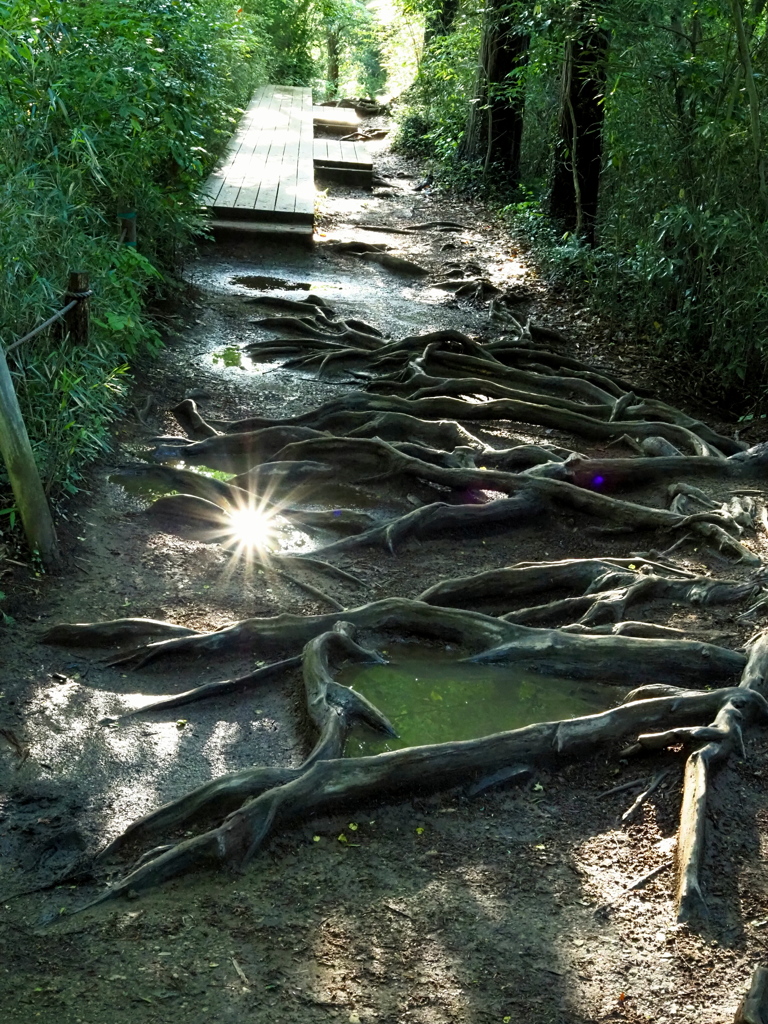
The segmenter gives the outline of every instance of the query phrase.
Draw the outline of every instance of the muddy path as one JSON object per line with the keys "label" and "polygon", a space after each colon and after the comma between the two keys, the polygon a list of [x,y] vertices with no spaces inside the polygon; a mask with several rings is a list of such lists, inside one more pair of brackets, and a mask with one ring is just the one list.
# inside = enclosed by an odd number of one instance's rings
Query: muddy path
{"label": "muddy path", "polygon": [[[68,560],[63,574],[42,580],[15,566],[15,624],[3,630],[0,771],[0,1003],[13,1021],[102,1022],[108,1014],[127,1021],[357,1021],[706,1022],[730,1021],[753,968],[764,956],[768,898],[764,857],[768,752],[760,728],[747,732],[745,756],[731,757],[713,780],[704,873],[712,920],[706,931],[676,924],[672,867],[684,761],[679,749],[628,761],[616,746],[556,768],[538,765],[518,783],[471,794],[470,784],[316,814],[275,833],[244,872],[194,872],[157,889],[80,914],[71,913],[103,890],[103,880],[77,876],[89,852],[115,839],[130,822],[211,779],[258,765],[295,769],[312,747],[296,665],[259,689],[113,721],[159,697],[251,672],[263,659],[246,650],[211,650],[168,663],[109,666],[98,649],[41,645],[42,634],[57,624],[146,617],[206,634],[248,617],[326,614],[330,599],[347,610],[388,598],[414,598],[447,579],[526,562],[549,564],[566,558],[625,559],[671,544],[662,530],[630,537],[574,508],[494,530],[407,538],[392,554],[380,548],[343,551],[331,560],[352,579],[236,558],[231,547],[191,538],[148,510],[163,488],[142,476],[154,438],[182,434],[170,409],[191,395],[207,422],[300,416],[361,387],[348,364],[319,375],[315,367],[285,368],[286,354],[258,357],[275,330],[255,322],[271,312],[248,301],[263,294],[296,302],[318,295],[342,317],[375,326],[389,341],[442,330],[490,342],[504,330],[489,320],[489,296],[457,297],[438,282],[484,279],[515,296],[514,316],[549,329],[552,350],[647,385],[650,379],[633,348],[600,348],[601,328],[546,289],[517,242],[499,230],[482,208],[413,190],[419,171],[381,151],[378,170],[396,184],[370,193],[333,187],[322,197],[319,235],[312,251],[272,242],[203,244],[186,271],[191,288],[181,325],[156,363],[138,368],[134,414],[118,426],[114,455],[91,471],[91,490],[74,501],[62,525]],[[378,677],[370,667],[347,678],[394,720],[405,744],[459,739],[615,707],[630,687],[621,670],[600,693],[587,681],[519,678],[512,700],[491,666],[475,677],[472,699],[443,666],[447,644],[410,645],[400,633],[373,634],[395,668]],[[749,605],[674,601],[641,603],[625,617],[680,631],[685,638],[739,653],[763,617],[740,618]],[[489,451],[521,445],[576,451],[591,459],[613,457],[614,445],[543,424],[495,420],[463,423]],[[387,482],[355,506],[348,491],[358,480],[341,466],[334,482],[339,506],[382,518],[413,510],[432,500],[425,479]],[[682,573],[751,585],[757,569],[695,538],[668,557]],[[429,270],[412,275],[348,253],[343,244],[362,241]],[[741,539],[755,557],[765,555],[761,481],[752,481],[757,526]],[[319,542],[295,526],[282,525],[277,548],[303,551]],[[463,224],[462,230],[386,233],[359,225],[407,227],[436,221]],[[346,753],[372,753],[389,743],[355,731]],[[620,818],[661,770],[669,772],[636,813]],[[690,477],[724,503],[734,485]],[[56,888],[18,895],[69,873],[75,878]],[[651,507],[666,508],[664,487],[646,496]]]}

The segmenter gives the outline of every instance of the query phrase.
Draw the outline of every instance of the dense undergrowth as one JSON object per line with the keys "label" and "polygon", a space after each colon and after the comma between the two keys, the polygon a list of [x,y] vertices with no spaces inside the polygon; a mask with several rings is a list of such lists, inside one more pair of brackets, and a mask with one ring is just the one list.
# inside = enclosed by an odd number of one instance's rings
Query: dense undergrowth
{"label": "dense undergrowth", "polygon": [[[425,48],[419,75],[401,115],[399,147],[431,159],[444,181],[488,198],[531,239],[548,274],[635,331],[660,358],[672,361],[702,389],[722,400],[736,416],[768,405],[768,194],[756,149],[765,134],[764,114],[768,93],[762,69],[768,50],[766,3],[698,3],[667,0],[530,4],[516,0],[460,0],[448,31],[433,38]],[[548,216],[554,151],[568,42],[597,26],[610,38],[606,79],[601,100],[605,117],[596,245],[584,244]],[[463,151],[470,104],[488,105],[488,97],[477,94],[478,54],[489,8],[530,42],[524,67],[497,86],[524,114],[520,182],[511,182],[498,168],[467,160]],[[749,62],[739,50],[736,17],[741,11]],[[448,0],[429,0],[428,6],[446,11]]]}
{"label": "dense undergrowth", "polygon": [[[220,0],[83,0],[76,2],[5,0],[0,8],[0,338],[6,346],[61,307],[68,270],[88,271],[92,285],[92,339],[87,351],[75,347],[55,329],[16,349],[8,359],[44,483],[52,495],[77,488],[81,466],[108,443],[108,425],[124,403],[126,374],[131,358],[160,345],[157,327],[146,311],[147,300],[173,287],[173,274],[199,221],[196,193],[254,86],[274,74],[284,81],[300,81],[308,65],[300,33],[284,35],[277,31],[302,0],[270,0],[238,4]],[[121,243],[118,213],[136,212],[139,234],[137,250]]]}

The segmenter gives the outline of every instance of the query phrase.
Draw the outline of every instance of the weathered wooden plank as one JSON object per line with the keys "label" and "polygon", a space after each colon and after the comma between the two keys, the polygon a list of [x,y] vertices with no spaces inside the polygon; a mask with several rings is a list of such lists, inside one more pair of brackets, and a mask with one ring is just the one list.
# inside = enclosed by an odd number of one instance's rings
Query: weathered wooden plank
{"label": "weathered wooden plank", "polygon": [[249,153],[257,139],[264,111],[270,107],[274,86],[264,86],[257,89],[231,141],[221,167],[214,173],[223,177],[226,185],[232,186],[240,184],[248,164]]}
{"label": "weathered wooden plank", "polygon": [[372,157],[355,143],[316,139],[314,145],[314,160],[317,167],[336,167],[342,169],[346,168],[356,170],[371,171],[373,164]]}
{"label": "weathered wooden plank", "polygon": [[314,161],[313,157],[314,129],[312,115],[313,110],[311,93],[305,90],[301,97],[301,128],[299,150],[299,163],[297,179],[297,189],[295,211],[295,215],[305,220],[311,219],[314,224],[314,210],[316,193],[314,179]]}
{"label": "weathered wooden plank", "polygon": [[359,125],[361,120],[356,111],[350,108],[334,107],[314,106],[312,110],[313,119],[315,124],[353,128]]}
{"label": "weathered wooden plank", "polygon": [[290,104],[284,104],[284,108],[288,121],[286,141],[283,152],[280,176],[274,209],[278,212],[285,213],[293,213],[295,209],[297,190],[302,111],[301,106],[301,97],[294,91],[290,98]]}
{"label": "weathered wooden plank", "polygon": [[[273,96],[273,102],[271,111],[270,132],[271,141],[269,153],[263,166],[257,200],[252,209],[261,211],[274,212],[276,208],[286,146],[289,142],[292,129],[290,113],[292,105],[293,94],[290,87],[276,87]],[[286,163],[286,173],[288,173],[288,168]]]}

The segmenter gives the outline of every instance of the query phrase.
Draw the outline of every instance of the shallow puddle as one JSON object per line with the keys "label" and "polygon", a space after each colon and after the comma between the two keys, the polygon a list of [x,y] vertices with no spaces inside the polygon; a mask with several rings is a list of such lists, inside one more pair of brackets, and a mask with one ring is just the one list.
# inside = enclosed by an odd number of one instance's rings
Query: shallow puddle
{"label": "shallow puddle", "polygon": [[240,275],[232,278],[230,282],[255,289],[296,290],[310,290],[311,284],[306,282],[296,281],[291,281],[278,277],[259,275]]}
{"label": "shallow puddle", "polygon": [[346,756],[359,757],[416,745],[471,739],[544,721],[556,721],[600,712],[616,704],[625,694],[621,688],[516,671],[514,667],[470,664],[458,661],[458,653],[412,644],[396,644],[382,653],[393,661],[388,665],[348,666],[337,676],[340,682],[353,687],[374,703],[391,721],[400,735],[399,739],[383,738],[362,727],[352,733],[346,747]]}

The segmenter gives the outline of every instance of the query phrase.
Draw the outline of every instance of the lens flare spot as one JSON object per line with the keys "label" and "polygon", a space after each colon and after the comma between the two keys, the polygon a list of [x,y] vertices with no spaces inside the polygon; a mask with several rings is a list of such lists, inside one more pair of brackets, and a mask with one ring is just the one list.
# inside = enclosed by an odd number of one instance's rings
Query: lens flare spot
{"label": "lens flare spot", "polygon": [[598,475],[593,478],[593,485],[596,487],[601,487],[604,482],[605,477]]}
{"label": "lens flare spot", "polygon": [[273,534],[272,523],[272,517],[254,508],[245,508],[230,510],[229,519],[233,539],[245,548],[251,549],[256,548],[265,549]]}

